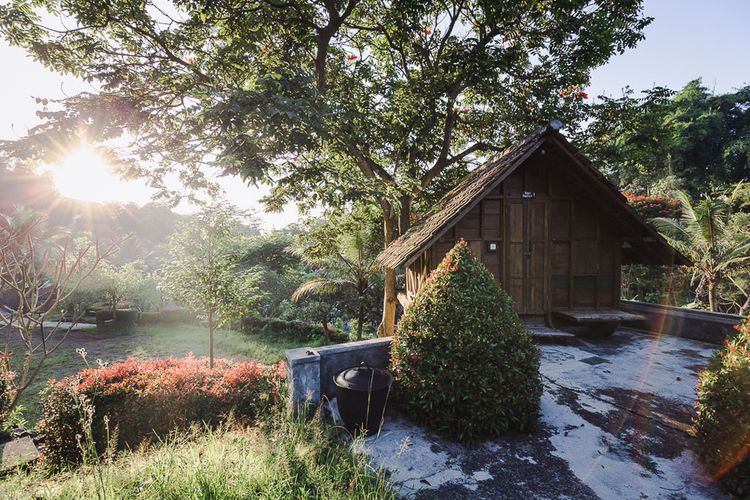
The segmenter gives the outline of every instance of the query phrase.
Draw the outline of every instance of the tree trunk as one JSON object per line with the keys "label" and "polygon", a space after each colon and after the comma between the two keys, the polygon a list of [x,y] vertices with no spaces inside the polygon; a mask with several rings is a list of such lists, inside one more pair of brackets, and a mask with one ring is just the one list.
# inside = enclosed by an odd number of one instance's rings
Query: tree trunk
{"label": "tree trunk", "polygon": [[[378,328],[377,335],[380,337],[392,336],[394,331],[395,319],[397,306],[396,269],[385,268],[384,297],[383,315],[381,323]],[[412,198],[408,196],[403,196],[400,201],[401,204],[397,219],[397,221],[392,206],[389,211],[384,213],[384,225],[385,247],[388,247],[397,237],[396,224],[398,224],[398,234],[402,235],[410,228],[410,219]]]}
{"label": "tree trunk", "polygon": [[359,296],[359,301],[358,318],[357,333],[357,340],[362,340],[362,336],[364,317],[365,304],[364,303],[364,297]]}
{"label": "tree trunk", "polygon": [[714,312],[718,312],[718,306],[716,292],[718,287],[718,283],[710,278],[707,283],[708,287],[708,295],[709,307],[710,311]]}
{"label": "tree trunk", "polygon": [[330,342],[331,338],[328,326],[328,321],[332,307],[331,305],[323,314],[322,320],[322,324],[325,337],[328,342]]}
{"label": "tree trunk", "polygon": [[214,368],[214,328],[215,328],[214,324],[213,309],[209,306],[207,317],[208,321],[209,337],[209,358],[210,368]]}
{"label": "tree trunk", "polygon": [[[396,278],[396,269],[385,267],[383,314],[377,333],[378,337],[383,337],[392,336],[394,327],[397,303]],[[395,238],[395,230],[393,217],[389,212],[384,215],[384,225],[385,247],[389,246]]]}
{"label": "tree trunk", "polygon": [[747,295],[745,301],[739,310],[739,315],[745,317],[746,315],[747,317],[750,312],[750,295]]}

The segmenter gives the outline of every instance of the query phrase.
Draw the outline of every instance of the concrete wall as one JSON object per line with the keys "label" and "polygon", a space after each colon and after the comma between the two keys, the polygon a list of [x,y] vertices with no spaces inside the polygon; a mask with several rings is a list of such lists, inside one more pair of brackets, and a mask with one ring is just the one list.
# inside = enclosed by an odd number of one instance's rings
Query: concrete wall
{"label": "concrete wall", "polygon": [[731,337],[736,333],[733,328],[742,318],[737,315],[674,307],[634,301],[621,301],[621,310],[644,316],[646,320],[632,325],[651,332],[688,338],[716,344],[720,344],[726,339]]}
{"label": "concrete wall", "polygon": [[324,398],[332,399],[335,395],[335,386],[333,382],[335,375],[348,368],[358,366],[364,361],[370,366],[378,368],[384,368],[388,365],[391,341],[391,337],[381,338],[335,345],[318,348],[303,348],[286,350],[288,384],[290,391],[290,404],[297,408],[306,402],[316,406]]}

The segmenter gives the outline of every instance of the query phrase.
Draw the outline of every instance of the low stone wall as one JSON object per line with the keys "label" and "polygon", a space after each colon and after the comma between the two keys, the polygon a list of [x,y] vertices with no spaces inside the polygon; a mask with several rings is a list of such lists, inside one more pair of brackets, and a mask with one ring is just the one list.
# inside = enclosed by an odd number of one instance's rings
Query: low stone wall
{"label": "low stone wall", "polygon": [[334,376],[345,369],[360,365],[363,361],[370,366],[378,368],[385,368],[388,364],[392,337],[386,337],[375,339],[367,340],[316,348],[303,348],[286,350],[288,384],[290,391],[290,403],[295,409],[306,403],[317,405],[324,398],[332,399],[335,395]]}
{"label": "low stone wall", "polygon": [[737,315],[674,307],[635,301],[628,301],[622,300],[621,305],[622,310],[644,316],[645,320],[633,324],[633,326],[652,332],[687,338],[721,345],[725,339],[732,337],[736,332],[733,328],[742,318]]}

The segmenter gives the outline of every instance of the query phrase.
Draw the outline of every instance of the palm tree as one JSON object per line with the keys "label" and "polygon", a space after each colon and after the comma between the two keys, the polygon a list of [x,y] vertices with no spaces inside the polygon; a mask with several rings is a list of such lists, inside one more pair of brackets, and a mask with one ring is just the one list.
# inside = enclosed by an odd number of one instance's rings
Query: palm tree
{"label": "palm tree", "polygon": [[729,196],[725,194],[711,197],[705,196],[695,202],[685,193],[680,191],[677,196],[682,206],[682,219],[657,218],[653,220],[657,227],[672,245],[693,261],[694,269],[692,283],[698,282],[696,297],[707,292],[710,311],[718,311],[717,288],[732,267],[750,262],[750,237],[747,233],[739,237],[733,222],[735,215],[732,211],[733,200],[742,185],[738,185]]}
{"label": "palm tree", "polygon": [[296,302],[309,295],[325,296],[347,291],[356,293],[358,306],[357,315],[358,322],[357,329],[357,339],[361,341],[366,305],[365,299],[367,293],[373,286],[374,279],[379,272],[379,267],[375,261],[367,235],[364,230],[360,229],[344,235],[337,240],[333,248],[321,256],[313,252],[309,252],[309,247],[299,247],[294,250],[305,262],[327,272],[300,285],[292,296],[292,300]]}

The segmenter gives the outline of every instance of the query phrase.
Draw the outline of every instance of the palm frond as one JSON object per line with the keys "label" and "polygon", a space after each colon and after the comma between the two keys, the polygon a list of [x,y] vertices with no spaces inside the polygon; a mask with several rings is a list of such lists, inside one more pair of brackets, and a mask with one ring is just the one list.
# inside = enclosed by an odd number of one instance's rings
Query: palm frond
{"label": "palm frond", "polygon": [[316,295],[321,296],[334,294],[351,287],[356,288],[356,283],[349,280],[332,278],[319,277],[310,280],[299,286],[292,295],[292,301],[297,302],[307,296],[312,295]]}

